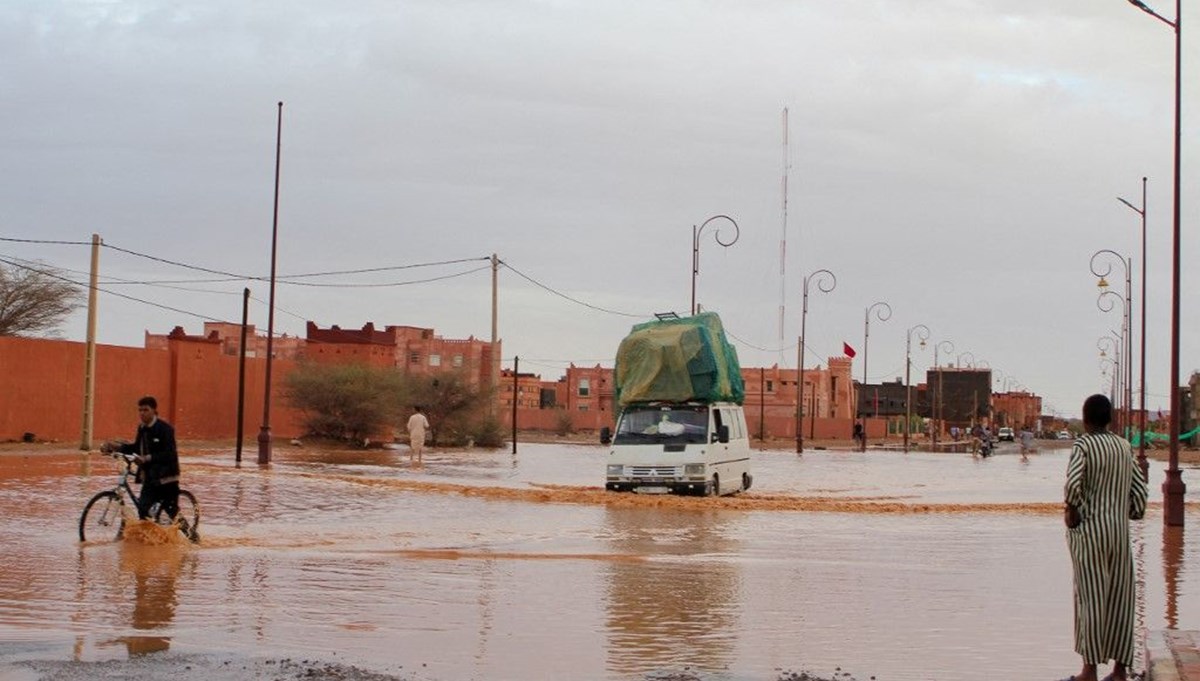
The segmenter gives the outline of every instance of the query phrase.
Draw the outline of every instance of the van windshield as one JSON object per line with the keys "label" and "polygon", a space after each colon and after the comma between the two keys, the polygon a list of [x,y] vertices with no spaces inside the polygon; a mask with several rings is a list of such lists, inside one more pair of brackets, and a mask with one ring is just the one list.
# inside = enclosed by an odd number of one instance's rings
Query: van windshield
{"label": "van windshield", "polygon": [[614,444],[679,443],[706,443],[708,427],[708,408],[702,405],[684,406],[660,406],[648,405],[627,407],[623,412],[614,439]]}

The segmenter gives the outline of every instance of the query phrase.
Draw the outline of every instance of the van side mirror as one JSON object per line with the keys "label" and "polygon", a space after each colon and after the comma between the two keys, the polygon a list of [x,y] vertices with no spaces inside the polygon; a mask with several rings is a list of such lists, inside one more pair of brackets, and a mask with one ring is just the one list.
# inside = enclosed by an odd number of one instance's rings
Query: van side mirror
{"label": "van side mirror", "polygon": [[610,444],[612,440],[611,429],[606,426],[601,428],[600,433],[600,440],[601,444],[606,445]]}
{"label": "van side mirror", "polygon": [[730,439],[729,429],[729,425],[722,425],[718,427],[717,434],[717,440],[721,443],[728,443]]}

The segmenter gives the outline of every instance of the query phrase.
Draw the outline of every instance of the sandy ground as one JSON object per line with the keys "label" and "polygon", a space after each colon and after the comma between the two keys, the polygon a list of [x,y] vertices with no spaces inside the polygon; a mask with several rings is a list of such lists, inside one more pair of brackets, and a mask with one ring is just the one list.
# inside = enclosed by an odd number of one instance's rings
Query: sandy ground
{"label": "sandy ground", "polygon": [[[268,679],[272,681],[310,681],[315,679],[333,681],[411,681],[427,678],[419,673],[392,672],[377,672],[337,662],[285,659],[233,660],[216,656],[166,656],[148,655],[132,659],[91,662],[50,661],[34,661],[18,663],[9,669],[0,668],[0,679],[7,681],[90,681],[94,679],[122,679],[128,681],[157,681],[168,678],[174,681],[203,681],[245,679]],[[773,681],[859,681],[854,677],[838,669],[826,676],[806,671],[781,671]],[[652,674],[644,677],[646,681],[706,681],[713,676],[685,671]]]}

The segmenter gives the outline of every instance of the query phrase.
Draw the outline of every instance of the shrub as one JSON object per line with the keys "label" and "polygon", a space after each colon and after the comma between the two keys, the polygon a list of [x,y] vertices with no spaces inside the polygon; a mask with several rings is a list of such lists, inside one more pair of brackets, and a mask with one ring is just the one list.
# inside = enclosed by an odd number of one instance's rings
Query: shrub
{"label": "shrub", "polygon": [[402,376],[393,369],[376,367],[363,364],[322,364],[303,362],[285,378],[285,394],[289,404],[303,413],[305,426],[310,435],[341,440],[348,440],[358,444],[371,437],[379,438],[393,424],[400,411],[402,386]]}
{"label": "shrub", "polygon": [[413,407],[421,405],[430,423],[430,446],[462,446],[472,439],[480,445],[491,438],[480,432],[480,425],[487,419],[492,397],[490,387],[474,385],[465,370],[455,370],[431,376],[409,377],[404,385],[401,402],[407,410],[399,419],[400,425],[404,427]]}
{"label": "shrub", "polygon": [[573,421],[570,411],[562,410],[555,416],[555,431],[558,436],[566,436],[574,431]]}

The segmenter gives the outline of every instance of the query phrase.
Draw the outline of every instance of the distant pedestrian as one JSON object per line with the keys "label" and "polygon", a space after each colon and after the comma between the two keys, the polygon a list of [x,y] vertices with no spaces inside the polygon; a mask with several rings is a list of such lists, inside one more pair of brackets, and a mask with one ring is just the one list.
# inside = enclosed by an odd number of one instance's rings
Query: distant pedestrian
{"label": "distant pedestrian", "polygon": [[1074,649],[1083,658],[1082,672],[1070,678],[1076,681],[1097,681],[1097,665],[1114,660],[1114,668],[1106,680],[1127,681],[1129,668],[1134,660],[1135,575],[1130,542],[1129,520],[1143,518],[1147,501],[1147,486],[1128,441],[1108,431],[1113,406],[1107,397],[1097,394],[1087,398],[1083,406],[1083,420],[1086,433],[1075,441],[1069,461],[1064,489],[1067,537],[1074,578]]}
{"label": "distant pedestrian", "polygon": [[1020,432],[1021,450],[1023,457],[1034,450],[1034,434],[1030,429],[1026,428]]}
{"label": "distant pedestrian", "polygon": [[410,465],[412,464],[414,457],[418,466],[422,465],[422,457],[427,430],[431,427],[429,422],[423,411],[422,406],[415,406],[415,413],[410,416],[407,423],[407,429],[409,434],[410,444]]}
{"label": "distant pedestrian", "polygon": [[855,422],[853,428],[853,439],[857,446],[857,444],[864,439],[864,433],[863,426],[861,422]]}

